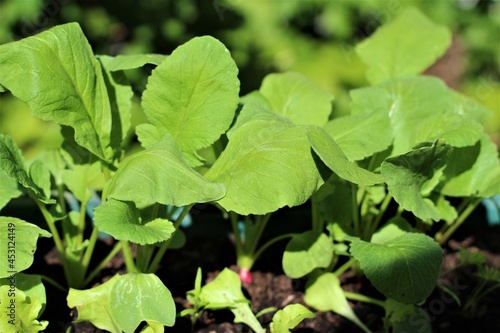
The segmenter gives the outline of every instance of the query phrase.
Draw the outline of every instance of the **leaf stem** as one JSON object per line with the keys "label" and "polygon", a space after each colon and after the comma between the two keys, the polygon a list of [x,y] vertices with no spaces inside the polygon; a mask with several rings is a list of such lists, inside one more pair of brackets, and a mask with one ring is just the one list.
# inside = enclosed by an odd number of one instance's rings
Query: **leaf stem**
{"label": "leaf stem", "polygon": [[352,258],[349,260],[338,268],[339,269],[335,270],[334,274],[338,277],[346,271],[352,266],[356,259]]}
{"label": "leaf stem", "polygon": [[351,190],[352,210],[354,228],[354,232],[356,236],[360,236],[360,222],[358,210],[357,197],[357,187],[355,184],[351,183]]}
{"label": "leaf stem", "polygon": [[81,203],[79,219],[78,224],[77,236],[77,240],[76,245],[79,246],[83,243],[83,237],[85,225],[86,211],[86,207],[88,203],[88,199],[87,201]]}
{"label": "leaf stem", "polygon": [[298,234],[294,233],[287,233],[289,234],[284,234],[276,237],[268,241],[264,244],[254,253],[253,258],[255,262],[262,254],[265,250],[274,244],[282,240],[287,238],[291,238]]}
{"label": "leaf stem", "polygon": [[[172,239],[174,235],[175,231],[174,232],[169,239],[162,243],[158,251],[154,257],[147,271],[148,272],[152,272],[156,271],[160,262],[169,246]],[[181,223],[187,215],[192,207],[195,205],[191,203],[191,205],[184,207],[181,213],[177,218],[174,223],[175,230],[177,230],[179,227]]]}
{"label": "leaf stem", "polygon": [[348,299],[360,301],[376,305],[383,307],[385,307],[385,302],[380,300],[375,299],[361,294],[345,291],[344,290],[344,294]]}
{"label": "leaf stem", "polygon": [[63,286],[51,278],[47,276],[43,275],[40,275],[41,279],[45,281],[61,291],[65,293],[68,291],[68,288],[63,287]]}
{"label": "leaf stem", "polygon": [[247,235],[247,255],[251,255],[253,257],[259,241],[266,226],[272,214],[270,213],[269,213],[265,215],[260,215],[256,217],[255,225],[255,229],[253,233]]}
{"label": "leaf stem", "polygon": [[370,226],[365,229],[367,230],[365,234],[365,240],[369,240],[373,234],[377,229],[389,205],[392,200],[392,195],[388,193],[387,193],[380,207],[379,212],[376,217],[375,221],[369,225]]}
{"label": "leaf stem", "polygon": [[108,254],[101,262],[98,266],[96,266],[83,282],[84,286],[88,285],[92,280],[107,264],[122,248],[122,242],[117,242],[113,248]]}
{"label": "leaf stem", "polygon": [[82,261],[83,274],[84,276],[90,263],[91,258],[98,238],[99,231],[97,226],[94,226],[92,232],[91,236],[89,240],[89,243],[85,251]]}
{"label": "leaf stem", "polygon": [[435,240],[441,245],[443,245],[456,230],[467,218],[475,209],[482,199],[483,198],[476,198],[468,203],[466,208],[462,211],[457,219],[450,225],[445,224],[441,229],[435,236]]}
{"label": "leaf stem", "polygon": [[137,268],[134,262],[133,256],[131,251],[129,242],[125,240],[121,240],[120,242],[122,245],[122,251],[127,269],[128,273],[137,273]]}

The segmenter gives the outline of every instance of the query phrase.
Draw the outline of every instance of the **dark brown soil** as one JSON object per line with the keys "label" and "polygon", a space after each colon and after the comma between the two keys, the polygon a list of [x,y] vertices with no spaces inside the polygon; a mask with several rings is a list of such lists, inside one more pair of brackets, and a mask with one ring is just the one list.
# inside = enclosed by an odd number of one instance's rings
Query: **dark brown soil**
{"label": "dark brown soil", "polygon": [[[185,297],[186,292],[192,289],[197,268],[202,267],[204,274],[204,281],[210,281],[225,267],[229,267],[235,262],[233,246],[226,235],[213,235],[209,238],[200,235],[190,238],[184,249],[169,251],[165,258],[164,267],[159,270],[158,275],[170,289],[175,299],[178,311],[190,306]],[[463,313],[458,305],[437,287],[423,306],[430,317],[434,332],[487,332],[500,331],[500,290],[491,293],[468,313]],[[280,261],[285,242],[268,249],[269,253],[256,265],[257,271],[253,272],[254,284],[244,287],[244,291],[250,300],[254,313],[269,307],[282,308],[288,304],[297,303],[303,304],[304,280],[291,280],[282,273]],[[458,251],[461,247],[473,251],[480,251],[488,255],[487,264],[500,269],[500,227],[490,227],[483,225],[479,230],[465,228],[443,250],[444,257],[442,267],[443,272],[457,264],[459,258]],[[68,327],[72,327],[71,331],[80,333],[103,332],[89,323],[72,324],[71,320],[76,318],[77,314],[66,307],[65,294],[47,285],[47,308],[41,319],[51,321],[47,332],[54,333],[65,332]],[[344,318],[331,312],[315,312],[316,318],[305,320],[293,332],[362,332],[359,328]],[[251,332],[245,325],[232,323],[233,317],[230,311],[205,311],[196,324],[193,332],[203,333],[226,332]],[[463,302],[478,282],[473,266],[465,266],[443,277],[439,282],[454,290]],[[382,309],[376,306],[359,302],[350,303],[358,316],[373,332],[382,332],[384,314]],[[343,288],[350,291],[359,292],[383,299],[370,285],[369,280],[360,280],[348,272],[341,277]],[[123,270],[123,260],[119,254],[95,282],[96,284]],[[52,263],[44,273],[54,277],[61,276],[61,269],[52,249],[44,258]],[[191,332],[191,322],[185,318],[178,318],[174,327],[166,329],[167,332]],[[259,318],[262,324],[268,326],[273,314],[269,313]],[[111,247],[101,242],[99,253],[105,253]],[[43,252],[43,248],[50,243],[40,245],[38,253]],[[38,269],[47,264],[39,262]]]}

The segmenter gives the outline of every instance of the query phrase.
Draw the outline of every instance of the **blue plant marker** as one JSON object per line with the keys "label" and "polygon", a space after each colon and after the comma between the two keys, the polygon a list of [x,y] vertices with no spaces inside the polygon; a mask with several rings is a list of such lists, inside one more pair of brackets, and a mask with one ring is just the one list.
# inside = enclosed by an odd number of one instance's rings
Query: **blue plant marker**
{"label": "blue plant marker", "polygon": [[[173,206],[167,206],[167,212],[169,212],[174,209],[176,210],[172,213],[171,218],[172,220],[176,220],[180,215],[183,207],[178,208],[180,209],[175,209],[177,208]],[[181,223],[180,226],[184,228],[190,227],[193,223],[191,215],[188,213],[184,218]]]}
{"label": "blue plant marker", "polygon": [[[94,209],[101,204],[101,199],[95,192],[87,204],[86,209],[86,213],[93,221],[94,215]],[[71,211],[80,212],[80,205],[78,200],[69,192],[64,192],[64,196],[68,204]],[[102,240],[108,239],[111,237],[109,234],[99,231],[98,238]]]}
{"label": "blue plant marker", "polygon": [[486,215],[488,223],[491,226],[500,224],[500,194],[498,194],[494,196],[493,197],[482,200],[482,204],[485,206],[486,210]]}

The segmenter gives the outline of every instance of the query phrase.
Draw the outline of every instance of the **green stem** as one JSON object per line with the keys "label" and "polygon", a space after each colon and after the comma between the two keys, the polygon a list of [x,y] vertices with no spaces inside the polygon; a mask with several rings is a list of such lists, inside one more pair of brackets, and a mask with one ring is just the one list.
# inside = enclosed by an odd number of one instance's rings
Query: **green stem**
{"label": "green stem", "polygon": [[250,235],[247,235],[247,237],[246,241],[248,245],[247,250],[247,255],[249,255],[253,256],[253,253],[254,254],[261,237],[264,230],[272,214],[268,212],[268,214],[262,216],[257,216],[255,223],[255,228],[254,232]]}
{"label": "green stem", "polygon": [[64,287],[60,284],[51,278],[47,276],[43,275],[40,275],[40,276],[42,280],[47,282],[56,288],[65,293],[69,292],[68,291],[68,289]]}
{"label": "green stem", "polygon": [[317,200],[314,195],[313,195],[311,199],[312,211],[312,230],[318,232],[322,232],[324,228],[323,220],[322,219],[317,201]]}
{"label": "green stem", "polygon": [[358,209],[357,198],[357,187],[356,185],[351,183],[351,190],[352,208],[353,206],[352,211],[354,227],[354,232],[356,236],[360,236],[360,225]]}
{"label": "green stem", "polygon": [[[160,247],[153,260],[149,266],[147,272],[155,272],[160,262],[169,246],[174,234],[172,234],[172,235],[169,239],[162,243]],[[175,230],[177,230],[182,222],[193,206],[195,204],[191,204],[191,205],[184,207],[183,210],[174,223]]]}
{"label": "green stem", "polygon": [[107,264],[122,248],[122,242],[117,242],[114,247],[109,253],[101,262],[98,266],[96,266],[83,282],[84,286],[88,285],[92,280]]}
{"label": "green stem", "polygon": [[136,265],[135,265],[133,256],[130,247],[129,242],[125,240],[121,240],[120,242],[122,245],[122,251],[127,269],[128,273],[137,273],[138,271]]}
{"label": "green stem", "polygon": [[435,236],[435,240],[441,245],[443,245],[456,230],[467,218],[475,209],[480,202],[482,198],[477,198],[471,201],[459,216],[455,222],[450,225],[444,225],[441,229]]}
{"label": "green stem", "polygon": [[344,291],[344,294],[348,299],[360,301],[380,306],[385,308],[385,302],[380,300],[375,299],[364,295],[351,292]]}
{"label": "green stem", "polygon": [[230,219],[234,237],[236,250],[236,254],[237,258],[244,255],[245,253],[240,235],[240,233],[238,225],[238,216],[239,215],[234,212],[229,212]]}
{"label": "green stem", "polygon": [[268,241],[264,244],[257,250],[253,256],[254,261],[256,261],[262,254],[265,250],[274,244],[279,241],[287,238],[291,238],[298,234],[294,233],[287,233],[289,234],[284,234],[276,237]]}
{"label": "green stem", "polygon": [[98,238],[99,231],[97,226],[94,226],[92,232],[89,242],[82,260],[82,269],[83,267],[82,275],[84,276],[87,270],[90,263],[91,258],[97,242]]}
{"label": "green stem", "polygon": [[76,243],[77,247],[81,245],[83,242],[84,231],[85,225],[86,212],[86,208],[88,201],[86,201],[81,203],[79,219],[78,224],[77,242]]}
{"label": "green stem", "polygon": [[392,196],[388,193],[387,193],[380,207],[379,212],[376,217],[375,221],[368,227],[366,229],[367,231],[365,235],[365,239],[367,240],[371,239],[371,237],[373,234],[377,229],[386,211],[392,199]]}
{"label": "green stem", "polygon": [[339,276],[346,271],[352,266],[356,259],[352,258],[338,268],[334,273],[337,277],[341,277]]}

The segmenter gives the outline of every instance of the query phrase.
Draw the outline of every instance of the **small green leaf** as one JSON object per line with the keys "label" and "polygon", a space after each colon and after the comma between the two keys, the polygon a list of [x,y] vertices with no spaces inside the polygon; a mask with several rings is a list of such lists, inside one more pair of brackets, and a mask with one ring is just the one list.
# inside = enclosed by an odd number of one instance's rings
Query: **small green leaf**
{"label": "small green leaf", "polygon": [[315,152],[328,167],[340,177],[354,183],[361,185],[371,185],[384,182],[384,178],[380,175],[376,174],[364,169],[349,161],[345,155],[334,140],[321,128],[310,126],[307,130],[307,135],[311,145]]}
{"label": "small green leaf", "polygon": [[147,64],[159,65],[168,57],[161,54],[137,54],[135,55],[119,55],[114,57],[105,55],[99,55],[97,56],[103,65],[106,70],[111,72],[134,69],[142,67]]}
{"label": "small green leaf", "polygon": [[413,150],[406,154],[386,159],[382,164],[381,169],[381,173],[386,179],[389,191],[399,205],[405,209],[411,211],[414,215],[423,220],[432,219],[437,222],[441,217],[440,213],[433,202],[422,195],[423,190],[437,171],[446,164],[450,145],[436,141],[431,146],[427,145]]}
{"label": "small green leaf", "polygon": [[[110,303],[110,298],[111,292],[116,283],[121,277],[120,275],[115,275],[111,279],[100,285],[91,289],[83,290],[78,290],[70,288],[67,298],[67,303],[69,308],[76,308],[78,312],[78,318],[76,322],[90,321],[95,326],[103,330],[113,333],[122,333],[122,330],[117,320],[112,314]],[[130,309],[125,313],[129,313]]]}
{"label": "small green leaf", "polygon": [[102,175],[102,169],[101,163],[97,161],[91,164],[74,165],[69,169],[62,171],[62,178],[65,184],[72,193],[80,202],[85,203],[92,197],[94,191],[91,191],[94,180]]}
{"label": "small green leaf", "polygon": [[371,332],[358,318],[348,303],[338,278],[334,273],[325,273],[315,279],[312,284],[307,287],[304,297],[304,301],[310,306],[322,311],[333,311],[353,322],[365,332]]}
{"label": "small green leaf", "polygon": [[[288,121],[270,120],[253,120],[244,124],[233,133],[224,151],[205,175],[208,179],[225,185],[227,190],[226,196],[217,202],[228,211],[233,211],[242,215],[255,214],[263,215],[285,206],[291,207],[302,204],[308,199],[321,183],[321,179],[310,151],[310,146],[303,127],[292,125]],[[254,107],[253,104],[245,107]]]}
{"label": "small green leaf", "polygon": [[415,332],[416,330],[420,333],[433,333],[431,320],[428,313],[420,307],[414,307],[414,311],[406,316],[399,321],[393,323],[393,333],[402,333]]}
{"label": "small green leaf", "polygon": [[119,168],[106,189],[107,197],[123,201],[133,201],[139,206],[146,206],[158,203],[180,207],[196,203],[216,201],[225,195],[225,189],[223,185],[210,182],[195,171],[188,165],[179,149],[171,137],[167,133],[160,142],[148,149],[130,156],[121,163]]}
{"label": "small green leaf", "polygon": [[441,249],[438,244],[426,235],[415,233],[404,233],[381,244],[370,243],[352,237],[350,252],[359,262],[362,270],[375,287],[386,296],[404,304],[415,304],[423,301],[430,295],[436,284],[442,259]]}
{"label": "small green leaf", "polygon": [[122,329],[127,333],[133,333],[142,321],[156,322],[169,327],[173,326],[175,322],[176,310],[174,301],[170,292],[156,275],[152,274],[146,274],[131,273],[120,276],[112,289],[110,296],[110,304],[112,316],[116,319]]}
{"label": "small green leaf", "polygon": [[483,197],[490,197],[496,194],[500,193],[500,161],[498,157],[498,147],[484,134],[477,146],[454,149],[451,153],[444,174],[446,179],[443,181],[444,186],[440,193],[448,196],[459,197],[468,197],[472,196]]}
{"label": "small green leaf", "polygon": [[[47,189],[42,189],[35,183],[26,170],[25,162],[21,151],[11,137],[1,134],[0,135],[0,169],[4,171],[6,174],[14,179],[25,188],[31,190],[36,195],[37,199],[45,203],[51,203],[56,202],[43,194]],[[38,179],[38,173],[34,172],[38,180],[46,186],[46,180],[45,175]]]}
{"label": "small green leaf", "polygon": [[152,221],[144,222],[140,215],[139,210],[130,202],[124,202],[111,199],[96,208],[95,210],[94,223],[98,226],[100,231],[107,233],[119,240],[125,240],[140,244],[152,244],[165,241],[169,239],[175,231],[173,223],[167,220],[158,218]]}
{"label": "small green leaf", "polygon": [[16,288],[12,291],[10,285],[0,285],[0,304],[2,304],[2,310],[0,313],[0,332],[5,333],[34,333],[42,331],[47,327],[48,323],[47,321],[37,321],[42,305],[39,298],[27,296],[23,291]]}
{"label": "small green leaf", "polygon": [[412,304],[403,304],[394,300],[388,297],[384,303],[384,307],[386,314],[386,319],[388,319],[390,323],[395,324],[393,323],[399,322],[406,318],[410,315],[415,312],[417,308]]}
{"label": "small green leaf", "polygon": [[227,268],[225,268],[214,280],[202,287],[199,297],[200,301],[200,305],[207,309],[217,310],[222,309],[228,309],[232,311],[235,316],[234,323],[243,322],[249,326],[257,333],[266,333],[251,310],[248,299],[246,299],[241,289],[241,282],[238,274]]}
{"label": "small green leaf", "polygon": [[273,317],[272,323],[270,325],[270,329],[272,333],[290,333],[290,329],[295,328],[299,323],[305,319],[309,318],[310,319],[315,317],[314,313],[309,310],[301,304],[289,304],[283,309],[278,311]]}
{"label": "small green leaf", "polygon": [[294,236],[287,245],[284,253],[282,263],[285,274],[292,278],[300,278],[310,273],[316,268],[326,268],[331,262],[334,252],[334,247],[332,241],[323,233],[312,231],[308,231]]}
{"label": "small green leaf", "polygon": [[[11,284],[15,284],[15,287],[19,290],[25,293],[25,296],[33,300],[34,299],[38,300],[41,305],[37,318],[42,314],[45,308],[46,302],[46,295],[45,288],[42,282],[40,275],[18,273],[14,275],[6,278],[0,279],[0,285],[5,285],[10,287]],[[1,314],[0,317],[1,320]]]}
{"label": "small green leaf", "polygon": [[306,77],[298,73],[280,73],[278,74],[270,74],[265,77],[259,90],[260,94],[268,100],[270,105],[270,109],[279,114],[291,120],[294,124],[301,125],[313,125],[322,126],[326,123],[331,112],[331,104],[333,96],[316,85]]}
{"label": "small green leaf", "polygon": [[389,220],[385,225],[372,235],[371,243],[378,244],[383,244],[395,238],[408,232],[412,232],[416,231],[411,226],[404,218],[397,216]]}
{"label": "small green leaf", "polygon": [[[169,133],[184,153],[193,155],[200,149],[208,146],[217,140],[217,138],[227,130],[233,120],[239,97],[239,81],[237,77],[238,69],[225,46],[215,38],[208,36],[194,38],[180,46],[154,70],[149,78],[147,87],[143,95],[142,104],[149,121],[157,128],[157,132],[161,134]],[[147,131],[139,130],[139,141],[149,144],[155,140],[148,137]]]}
{"label": "small green leaf", "polygon": [[[36,248],[36,244],[39,237],[51,237],[51,234],[35,225],[16,218],[0,216],[0,257],[4,259],[0,261],[0,278],[8,277],[14,272],[19,272],[28,268],[32,265]],[[13,248],[16,255],[12,256]]]}
{"label": "small green leaf", "polygon": [[12,199],[18,197],[23,193],[18,189],[18,182],[5,173],[2,168],[0,170],[0,184],[3,184],[0,188],[0,210]]}
{"label": "small green leaf", "polygon": [[[361,160],[378,152],[385,150],[391,145],[393,137],[389,118],[386,110],[380,109],[366,114],[356,115],[352,115],[336,118],[331,121],[324,126],[324,130],[336,141],[338,145],[345,154],[349,161],[354,161]],[[377,135],[370,135],[373,133],[377,133]]]}
{"label": "small green leaf", "polygon": [[45,198],[50,198],[51,186],[50,172],[48,168],[39,160],[35,160],[29,167],[29,175],[32,180],[37,186],[41,191],[41,192]]}
{"label": "small green leaf", "polygon": [[372,85],[392,78],[416,75],[420,73],[430,66],[444,53],[451,43],[451,32],[445,27],[439,26],[428,19],[419,11],[414,8],[408,8],[393,21],[379,28],[373,35],[357,45],[356,51],[361,58],[369,67],[367,73],[368,80]]}

